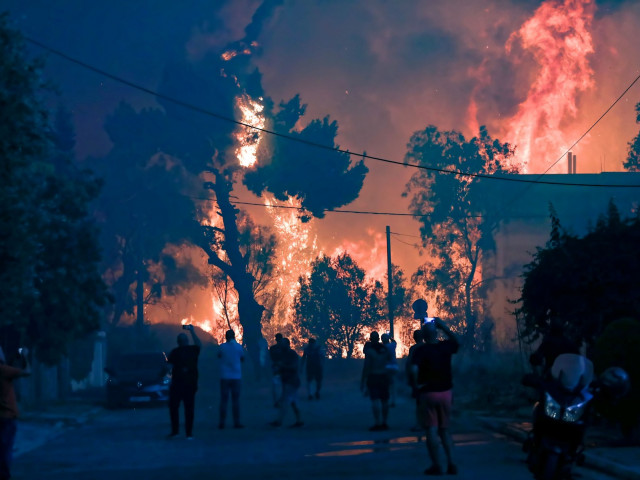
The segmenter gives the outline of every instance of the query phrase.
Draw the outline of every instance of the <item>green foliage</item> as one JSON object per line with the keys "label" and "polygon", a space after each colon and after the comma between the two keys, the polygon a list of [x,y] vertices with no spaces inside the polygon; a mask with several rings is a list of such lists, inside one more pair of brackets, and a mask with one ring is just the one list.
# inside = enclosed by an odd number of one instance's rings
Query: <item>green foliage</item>
{"label": "green foliage", "polygon": [[385,302],[384,291],[380,282],[370,282],[366,280],[365,273],[347,253],[334,257],[320,256],[313,263],[309,277],[300,277],[300,289],[295,299],[295,308],[294,317],[304,336],[310,335],[316,337],[318,341],[326,346],[328,354],[340,357],[345,354],[347,358],[351,358],[356,343],[362,340],[363,329],[380,321],[385,317]]}
{"label": "green foliage", "polygon": [[[115,298],[115,306],[111,322],[112,326],[117,325],[124,313],[132,314],[135,308],[141,309],[144,304],[155,303],[164,294],[174,295],[186,287],[206,284],[207,279],[192,263],[188,257],[179,257],[179,249],[169,249],[169,245],[180,246],[193,242],[202,235],[193,200],[188,194],[200,182],[186,171],[179,161],[163,153],[161,147],[169,128],[165,114],[159,110],[145,109],[137,113],[129,104],[121,103],[105,122],[105,128],[113,144],[111,151],[105,157],[89,160],[104,179],[104,187],[96,208],[102,227],[101,239],[105,254],[104,269],[106,278]],[[144,283],[142,298],[138,298],[135,286],[140,281]]]}
{"label": "green foliage", "polygon": [[[274,194],[276,198],[283,201],[292,196],[300,199],[302,207],[316,217],[323,218],[326,210],[330,210],[347,204],[357,198],[368,169],[361,160],[352,166],[350,154],[336,151],[316,148],[278,136],[264,139],[268,147],[262,149],[259,166],[247,172],[244,177],[244,183],[254,194],[261,195],[265,190]],[[340,148],[334,143],[338,132],[338,124],[327,117],[321,120],[314,119],[298,132],[294,128],[306,111],[306,105],[301,105],[297,95],[287,103],[281,103],[280,110],[273,118],[274,131],[290,137],[335,148]]]}
{"label": "green foliage", "polygon": [[3,267],[0,277],[0,290],[3,296],[0,306],[1,325],[10,328],[22,343],[33,348],[39,360],[51,364],[55,363],[66,353],[68,343],[99,328],[102,307],[107,300],[106,291],[97,267],[100,260],[96,227],[89,217],[88,205],[99,193],[100,183],[89,172],[79,171],[71,166],[70,131],[62,132],[63,113],[52,129],[48,114],[39,95],[46,88],[39,69],[42,63],[28,59],[20,34],[11,28],[7,15],[1,15],[0,20],[0,153],[3,167],[0,173],[0,261]]}
{"label": "green foliage", "polygon": [[[411,194],[410,211],[419,216],[421,224],[421,235],[430,260],[418,269],[412,281],[435,297],[435,306],[441,317],[457,318],[458,327],[465,332],[466,341],[473,344],[477,331],[477,319],[482,315],[482,301],[478,270],[484,256],[489,255],[495,248],[493,235],[501,219],[500,213],[503,209],[494,196],[487,196],[476,186],[479,181],[477,177],[442,173],[434,170],[421,169],[414,173],[406,187],[405,196]],[[453,131],[440,131],[434,126],[429,126],[423,131],[414,133],[409,142],[405,162],[435,169],[460,171],[478,175],[497,175],[516,172],[514,168],[506,166],[513,153],[512,147],[490,137],[485,128],[481,128],[478,136],[468,140],[460,133]],[[482,272],[485,277],[490,272]]]}
{"label": "green foliage", "polygon": [[[629,374],[632,390],[615,405],[604,405],[606,415],[620,422],[624,435],[628,436],[633,432],[634,428],[638,428],[640,421],[640,412],[638,408],[640,404],[640,348],[640,322],[635,318],[621,318],[610,323],[604,330],[596,342],[593,359],[596,373],[600,374],[609,367],[621,367]],[[640,441],[640,437],[635,440]]]}
{"label": "green foliage", "polygon": [[579,343],[585,341],[590,347],[611,321],[626,315],[633,315],[640,310],[640,298],[637,293],[640,288],[640,257],[637,251],[640,240],[640,217],[621,219],[615,204],[611,202],[606,216],[600,218],[593,230],[581,238],[563,231],[557,218],[552,212],[552,223],[555,227],[551,239],[544,248],[538,249],[532,262],[525,266],[524,283],[519,301],[521,306],[515,312],[522,326],[521,335],[522,340],[531,342],[548,331],[550,316],[554,314],[565,322],[566,331]]}
{"label": "green foliage", "polygon": [[[626,161],[622,165],[629,171],[636,172],[640,171],[640,132],[629,144],[629,149]],[[640,124],[640,102],[635,106],[636,114],[637,112],[636,122]]]}

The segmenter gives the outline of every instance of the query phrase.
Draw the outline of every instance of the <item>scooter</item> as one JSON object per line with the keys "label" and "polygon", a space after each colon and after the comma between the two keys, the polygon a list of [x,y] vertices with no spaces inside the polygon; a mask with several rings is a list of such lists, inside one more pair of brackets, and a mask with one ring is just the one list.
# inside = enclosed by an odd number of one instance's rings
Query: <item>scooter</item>
{"label": "scooter", "polygon": [[588,422],[590,409],[594,396],[605,392],[610,398],[628,389],[629,379],[625,371],[617,367],[613,367],[604,372],[600,381],[594,381],[593,363],[584,356],[573,354],[564,354],[557,357],[548,376],[544,378],[533,374],[525,375],[522,384],[536,389],[539,394],[539,401],[534,405],[533,420],[533,427],[522,449],[528,453],[527,466],[537,480],[558,480],[571,478],[571,471],[574,464],[582,465],[585,461],[584,448],[584,438]]}

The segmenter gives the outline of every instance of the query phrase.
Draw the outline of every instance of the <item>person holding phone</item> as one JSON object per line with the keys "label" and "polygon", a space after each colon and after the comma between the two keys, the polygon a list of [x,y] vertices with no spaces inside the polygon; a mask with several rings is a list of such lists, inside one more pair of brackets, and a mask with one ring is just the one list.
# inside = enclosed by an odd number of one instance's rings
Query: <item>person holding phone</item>
{"label": "person holding phone", "polygon": [[[412,357],[412,370],[418,395],[418,413],[422,424],[425,429],[427,449],[432,462],[431,466],[424,471],[425,475],[457,474],[457,467],[453,458],[453,441],[449,431],[452,403],[452,390],[453,384],[451,362],[453,354],[457,353],[460,343],[456,336],[446,324],[439,317],[429,317],[427,313],[428,306],[425,300],[420,299],[413,303],[413,308],[415,313],[414,318],[422,321],[421,331],[425,343],[417,347]],[[446,470],[442,467],[439,458],[439,442],[443,447],[447,462]],[[445,335],[445,340],[438,340],[439,331]]]}
{"label": "person holding phone", "polygon": [[195,404],[195,397],[198,387],[198,359],[202,345],[194,330],[193,325],[183,325],[184,329],[189,331],[194,344],[189,346],[189,339],[185,333],[180,333],[177,337],[178,346],[171,351],[168,357],[168,361],[172,366],[172,378],[169,393],[169,408],[171,424],[171,431],[168,437],[176,437],[179,432],[179,411],[180,403],[184,403],[185,431],[187,440],[193,439],[193,431]]}

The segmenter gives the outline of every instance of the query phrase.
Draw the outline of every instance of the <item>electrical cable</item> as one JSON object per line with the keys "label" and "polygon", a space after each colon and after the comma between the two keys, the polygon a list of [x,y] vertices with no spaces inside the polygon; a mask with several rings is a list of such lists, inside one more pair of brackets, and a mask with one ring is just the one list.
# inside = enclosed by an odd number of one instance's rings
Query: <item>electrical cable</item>
{"label": "electrical cable", "polygon": [[44,44],[23,34],[24,39],[34,45],[81,67],[142,92],[152,95],[187,109],[228,122],[278,137],[286,139],[317,148],[351,155],[380,162],[425,170],[440,173],[513,182],[581,187],[634,188],[640,188],[640,185],[634,184],[625,185],[617,184],[601,184],[558,182],[531,180],[515,177],[509,177],[467,172],[407,163],[361,153],[352,152],[348,150],[330,146],[259,127],[219,114],[198,106],[155,91],[86,63],[60,51]]}

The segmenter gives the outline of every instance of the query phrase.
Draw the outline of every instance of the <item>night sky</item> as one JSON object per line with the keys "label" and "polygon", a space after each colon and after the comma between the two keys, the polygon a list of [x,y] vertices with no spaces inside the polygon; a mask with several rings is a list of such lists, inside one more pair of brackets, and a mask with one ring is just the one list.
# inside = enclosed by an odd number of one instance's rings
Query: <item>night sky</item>
{"label": "night sky", "polygon": [[[544,5],[578,13],[570,22],[590,39],[593,53],[579,52],[569,63],[582,68],[583,84],[561,94],[569,97],[572,105],[558,112],[556,130],[563,136],[559,144],[532,150],[531,173],[541,172],[558,158],[556,153],[579,138],[640,72],[637,31],[640,23],[640,2],[570,0],[553,2],[514,0],[479,1],[443,0],[390,2],[382,0],[319,0],[266,2],[251,0],[169,2],[152,0],[93,2],[74,0],[0,0],[0,9],[9,10],[16,25],[27,36],[110,73],[152,89],[157,88],[164,67],[182,59],[200,60],[207,52],[220,52],[234,42],[250,38],[260,45],[251,60],[262,74],[263,89],[276,103],[300,93],[309,120],[329,115],[339,123],[339,147],[402,162],[410,134],[431,124],[473,136],[478,125],[487,125],[490,135],[511,143],[512,123],[543,69],[533,46],[528,49],[517,33]],[[138,108],[158,105],[152,97],[49,54],[46,73],[59,87],[60,96],[50,101],[68,106],[76,119],[78,158],[106,154],[110,145],[102,126],[105,118],[123,98]],[[329,213],[324,219],[312,221],[320,249],[332,254],[338,246],[344,248],[380,278],[385,259],[384,227],[389,224],[394,232],[417,235],[419,224],[410,218]],[[621,170],[628,143],[638,132],[633,106],[640,100],[640,85],[636,85],[576,149],[579,173]],[[370,171],[359,198],[344,209],[407,212],[408,199],[400,198],[412,169],[367,160]],[[410,275],[421,261],[415,248],[399,242],[393,242],[393,259]],[[241,188],[237,193],[241,200],[260,201]],[[251,214],[262,215],[260,207],[248,207]],[[540,129],[536,145],[548,138]],[[420,239],[404,236],[403,241],[413,243]],[[562,35],[554,36],[556,43],[564,42]]]}

